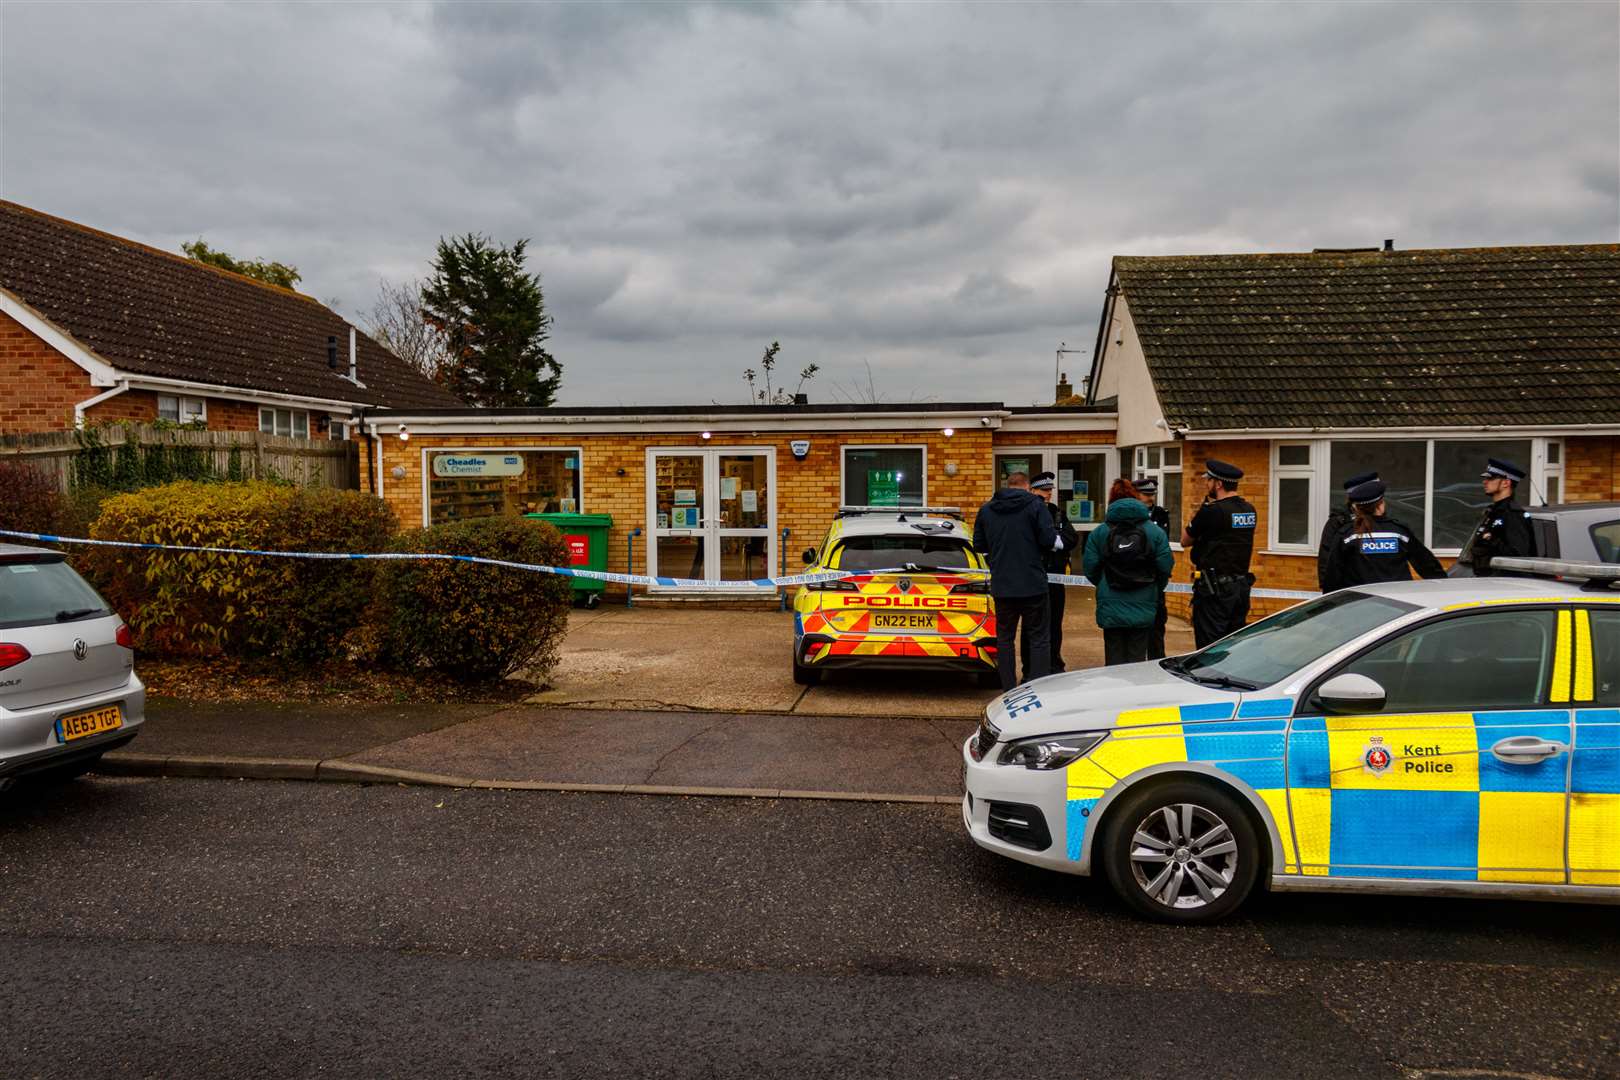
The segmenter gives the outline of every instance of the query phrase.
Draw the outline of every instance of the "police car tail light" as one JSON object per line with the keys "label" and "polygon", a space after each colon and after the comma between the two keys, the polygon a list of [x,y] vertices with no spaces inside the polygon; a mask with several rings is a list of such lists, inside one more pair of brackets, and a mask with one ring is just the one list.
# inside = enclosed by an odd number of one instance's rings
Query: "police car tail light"
{"label": "police car tail light", "polygon": [[857,592],[859,587],[849,580],[834,580],[830,581],[809,584],[807,587],[809,591],[820,592]]}
{"label": "police car tail light", "polygon": [[981,578],[976,580],[966,581],[955,585],[949,590],[953,594],[968,594],[989,595],[989,582],[987,578]]}
{"label": "police car tail light", "polygon": [[1051,736],[1015,741],[1003,749],[997,759],[999,765],[1013,765],[1038,770],[1050,770],[1064,767],[1083,757],[1093,749],[1106,737],[1106,733],[1092,732],[1058,736]]}

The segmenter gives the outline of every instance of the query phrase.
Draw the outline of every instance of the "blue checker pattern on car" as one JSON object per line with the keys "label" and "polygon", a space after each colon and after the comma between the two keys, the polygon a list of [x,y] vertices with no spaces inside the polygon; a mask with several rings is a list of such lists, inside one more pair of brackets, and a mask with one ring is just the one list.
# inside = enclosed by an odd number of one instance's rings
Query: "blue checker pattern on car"
{"label": "blue checker pattern on car", "polygon": [[[1301,728],[1301,721],[1296,721],[1289,743],[1287,761],[1288,783],[1290,788],[1331,788],[1331,761],[1329,737],[1324,725],[1314,730]],[[1319,721],[1323,718],[1304,718]]]}
{"label": "blue checker pattern on car", "polygon": [[1479,750],[1479,790],[1515,792],[1564,792],[1568,761],[1560,754],[1534,765],[1507,764],[1500,761],[1491,753],[1491,747],[1501,739],[1511,736],[1528,735],[1569,745],[1570,735],[1567,712],[1558,710],[1474,713],[1477,743]]}
{"label": "blue checker pattern on car", "polygon": [[1070,860],[1077,861],[1081,858],[1082,848],[1086,830],[1092,809],[1099,800],[1095,798],[1070,799],[1066,805],[1066,839],[1067,855]]}
{"label": "blue checker pattern on car", "polygon": [[1286,718],[1292,714],[1295,700],[1288,698],[1278,698],[1276,699],[1248,699],[1243,701],[1237,713],[1238,719]]}
{"label": "blue checker pattern on car", "polygon": [[1281,757],[1271,760],[1213,760],[1208,763],[1213,766],[1229,773],[1255,790],[1280,789],[1284,788],[1284,769]]}
{"label": "blue checker pattern on car", "polygon": [[1620,709],[1581,709],[1576,711],[1575,749],[1571,782],[1572,792],[1596,794],[1620,794]]}
{"label": "blue checker pattern on car", "polygon": [[1476,862],[1479,825],[1479,794],[1472,791],[1414,791],[1345,789],[1332,792],[1331,849],[1331,875],[1462,880],[1477,880]]}
{"label": "blue checker pattern on car", "polygon": [[1233,716],[1234,708],[1231,703],[1220,702],[1186,705],[1179,706],[1180,719],[1183,723],[1207,721],[1225,720]]}

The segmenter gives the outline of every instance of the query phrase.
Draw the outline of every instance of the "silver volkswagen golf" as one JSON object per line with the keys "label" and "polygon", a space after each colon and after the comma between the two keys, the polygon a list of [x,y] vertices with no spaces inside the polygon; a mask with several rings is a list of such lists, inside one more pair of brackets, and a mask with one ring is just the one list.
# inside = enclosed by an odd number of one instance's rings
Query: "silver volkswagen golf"
{"label": "silver volkswagen golf", "polygon": [[0,789],[20,778],[65,779],[90,769],[104,752],[132,741],[144,719],[144,687],[134,673],[132,642],[128,627],[85,580],[67,565],[61,552],[41,548],[0,543]]}

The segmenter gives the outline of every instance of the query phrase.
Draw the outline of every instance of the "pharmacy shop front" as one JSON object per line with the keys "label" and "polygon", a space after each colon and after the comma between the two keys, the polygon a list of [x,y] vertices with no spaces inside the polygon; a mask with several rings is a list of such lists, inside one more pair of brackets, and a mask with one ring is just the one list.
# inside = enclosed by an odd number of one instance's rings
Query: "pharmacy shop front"
{"label": "pharmacy shop front", "polygon": [[1082,529],[1095,522],[1107,484],[1117,475],[1112,413],[1086,409],[1015,410],[998,403],[591,408],[530,410],[380,411],[366,416],[362,454],[365,487],[386,499],[406,526],[437,524],[499,514],[570,512],[612,515],[607,562],[612,571],[701,580],[718,596],[737,592],[739,582],[796,571],[803,549],[817,546],[840,505],[957,506],[970,516],[998,485],[997,471],[1021,462],[1058,471],[1067,481],[1065,511]]}

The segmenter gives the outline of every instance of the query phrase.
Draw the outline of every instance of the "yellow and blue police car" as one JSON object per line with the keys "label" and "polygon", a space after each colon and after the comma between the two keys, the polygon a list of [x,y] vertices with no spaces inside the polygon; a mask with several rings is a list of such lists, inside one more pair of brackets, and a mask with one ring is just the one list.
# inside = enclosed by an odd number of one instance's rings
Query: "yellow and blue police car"
{"label": "yellow and blue police car", "polygon": [[1446,894],[1620,902],[1620,592],[1620,566],[1512,559],[1527,576],[1417,581],[1346,589],[1294,606],[1186,656],[1036,679],[992,702],[962,751],[965,774],[964,823],[976,844],[1013,859],[1072,874],[1103,875],[1132,909],[1174,923],[1210,922],[1229,913],[1255,888]]}
{"label": "yellow and blue police car", "polygon": [[817,683],[825,671],[852,667],[953,668],[974,674],[984,685],[996,685],[995,623],[988,587],[987,568],[956,508],[845,507],[839,510],[820,546],[803,552],[811,571],[852,571],[854,576],[800,587],[795,597],[794,681],[806,685]]}

